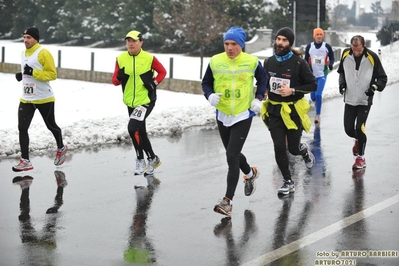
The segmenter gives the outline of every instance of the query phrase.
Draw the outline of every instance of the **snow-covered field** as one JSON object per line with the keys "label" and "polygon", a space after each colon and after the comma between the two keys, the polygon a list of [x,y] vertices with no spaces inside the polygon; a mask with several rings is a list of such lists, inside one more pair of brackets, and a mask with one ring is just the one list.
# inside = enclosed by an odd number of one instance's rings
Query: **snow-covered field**
{"label": "snow-covered field", "polygon": [[[72,80],[58,79],[51,83],[55,91],[56,101],[55,109],[57,123],[62,128],[65,141],[71,150],[85,147],[129,141],[126,127],[128,119],[127,110],[122,101],[121,89],[111,84],[103,84]],[[214,109],[202,95],[197,95],[159,90],[157,104],[148,120],[148,130],[150,135],[161,136],[179,135],[189,128],[197,126],[215,126]],[[17,157],[19,149],[17,122],[17,110],[19,102],[21,84],[15,80],[14,74],[0,73],[0,81],[2,89],[2,102],[0,106],[0,157]],[[42,44],[52,52],[57,64],[57,58],[58,50],[62,50],[62,66],[68,68],[90,70],[91,52],[95,53],[95,71],[113,72],[116,56],[121,52],[110,49],[100,49],[80,47],[64,47]],[[55,142],[51,134],[46,128],[39,113],[36,114],[30,128],[30,148],[33,154],[40,154],[55,150]],[[178,55],[156,55],[168,69],[170,57],[175,58],[174,73],[175,78],[181,77],[188,80],[199,80],[199,71],[200,59]],[[376,51],[381,48],[381,55],[383,65],[388,76],[388,84],[397,83],[399,79],[397,73],[399,58],[399,43],[382,47],[372,38],[375,34],[369,38],[366,34],[362,34],[367,39],[373,40],[371,48]],[[5,63],[19,63],[21,53],[24,49],[23,43],[17,43],[9,41],[0,41],[0,47],[5,47]],[[328,76],[323,95],[324,99],[340,96],[338,92],[338,75],[336,71],[332,71]],[[205,71],[209,59],[204,66]],[[348,34],[352,36],[359,33]]]}

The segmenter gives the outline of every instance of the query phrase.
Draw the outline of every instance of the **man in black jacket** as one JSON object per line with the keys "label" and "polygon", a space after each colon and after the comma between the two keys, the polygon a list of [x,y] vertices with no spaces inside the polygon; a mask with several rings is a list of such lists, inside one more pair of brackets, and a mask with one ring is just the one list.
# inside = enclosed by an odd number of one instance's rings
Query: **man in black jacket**
{"label": "man in black jacket", "polygon": [[284,180],[283,186],[278,190],[278,194],[286,195],[295,191],[294,181],[291,178],[287,149],[293,155],[301,155],[303,158],[308,169],[312,168],[315,160],[307,143],[301,143],[302,131],[310,132],[311,121],[308,115],[309,107],[308,101],[304,98],[304,94],[314,92],[317,88],[317,84],[314,76],[305,60],[300,57],[300,53],[292,48],[295,37],[294,33],[290,28],[284,27],[277,32],[274,47],[275,54],[269,58],[265,60],[264,65],[265,70],[269,77],[267,92],[267,100],[263,103],[262,118],[269,130],[274,144],[275,158]]}

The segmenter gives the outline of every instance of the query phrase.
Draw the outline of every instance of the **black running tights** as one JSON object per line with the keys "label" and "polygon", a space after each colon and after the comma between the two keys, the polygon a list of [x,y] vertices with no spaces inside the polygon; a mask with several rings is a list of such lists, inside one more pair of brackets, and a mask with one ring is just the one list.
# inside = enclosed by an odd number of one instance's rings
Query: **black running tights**
{"label": "black running tights", "polygon": [[252,117],[245,120],[239,122],[229,127],[224,126],[222,122],[217,121],[218,125],[219,133],[224,146],[226,150],[226,154],[228,166],[227,183],[227,187],[225,196],[231,200],[233,199],[238,182],[240,173],[240,168],[243,173],[247,174],[250,173],[251,169],[250,165],[248,164],[245,156],[241,152],[244,144],[248,135],[251,125],[252,121]]}
{"label": "black running tights", "polygon": [[355,106],[345,104],[344,115],[344,126],[346,134],[350,137],[358,140],[359,155],[364,155],[367,139],[365,128],[367,119],[370,111],[371,106],[363,106],[365,105]]}
{"label": "black running tights", "polygon": [[56,123],[55,119],[54,110],[54,102],[52,102],[41,104],[24,103],[20,102],[18,112],[18,120],[19,138],[21,153],[21,157],[25,159],[29,159],[29,136],[28,131],[36,109],[38,109],[43,119],[46,126],[52,133],[56,141],[58,150],[64,146],[63,142],[61,129],[59,127]]}
{"label": "black running tights", "polygon": [[[155,102],[150,102],[152,103],[142,106],[147,109],[144,118],[142,121],[136,119],[130,118],[128,125],[128,131],[133,143],[136,153],[137,159],[144,159],[144,151],[146,154],[147,158],[154,158],[155,156],[152,146],[147,134],[146,125],[146,119],[150,114],[155,106]],[[133,112],[135,108],[128,107],[129,117]]]}
{"label": "black running tights", "polygon": [[284,123],[282,118],[278,116],[271,115],[269,119],[269,129],[273,142],[274,146],[275,158],[277,164],[283,176],[283,179],[287,181],[291,179],[291,175],[289,167],[289,159],[287,153],[287,148],[290,153],[295,156],[304,154],[307,150],[301,150],[301,138],[303,129],[301,123],[299,116],[292,116],[291,118],[295,123],[299,129],[288,129]]}

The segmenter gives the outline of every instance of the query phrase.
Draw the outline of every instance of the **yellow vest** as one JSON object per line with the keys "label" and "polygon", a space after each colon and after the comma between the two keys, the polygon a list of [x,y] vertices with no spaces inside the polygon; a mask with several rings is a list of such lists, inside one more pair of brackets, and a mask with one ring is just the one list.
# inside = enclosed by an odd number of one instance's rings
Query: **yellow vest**
{"label": "yellow vest", "polygon": [[269,116],[267,109],[268,104],[274,104],[272,105],[282,104],[281,108],[280,113],[282,119],[283,119],[284,123],[288,129],[293,129],[297,130],[298,128],[294,121],[292,120],[290,115],[291,111],[290,105],[294,104],[296,110],[301,120],[302,125],[305,131],[309,133],[311,125],[311,121],[308,115],[308,113],[310,106],[307,100],[302,98],[295,103],[293,102],[280,102],[272,101],[269,99],[263,102],[261,109],[261,117],[264,122]]}
{"label": "yellow vest", "polygon": [[123,95],[123,100],[126,105],[133,108],[142,105],[150,103],[150,100],[148,96],[148,90],[144,86],[143,82],[140,77],[140,75],[145,73],[150,70],[152,65],[153,59],[153,55],[143,50],[141,50],[139,54],[135,56],[131,56],[127,51],[119,55],[117,58],[119,69],[124,68],[125,73],[129,75],[129,78],[124,88]]}
{"label": "yellow vest", "polygon": [[221,93],[221,97],[219,103],[215,108],[228,115],[236,115],[241,113],[250,108],[251,103],[254,98],[254,76],[258,63],[258,58],[249,54],[242,52],[234,59],[230,59],[225,52],[224,52],[211,57],[210,64],[214,79],[214,89],[215,93]]}

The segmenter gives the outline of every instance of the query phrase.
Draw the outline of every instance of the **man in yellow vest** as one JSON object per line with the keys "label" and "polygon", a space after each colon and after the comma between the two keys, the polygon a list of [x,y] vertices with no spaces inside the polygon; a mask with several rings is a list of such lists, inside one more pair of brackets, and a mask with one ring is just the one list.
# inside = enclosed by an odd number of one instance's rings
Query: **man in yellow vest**
{"label": "man in yellow vest", "polygon": [[[128,125],[128,131],[133,143],[136,153],[136,164],[135,175],[145,174],[153,174],[155,168],[157,168],[161,163],[160,159],[154,152],[146,130],[146,119],[150,114],[155,106],[156,96],[156,86],[166,77],[166,70],[156,57],[142,49],[143,41],[142,34],[138,31],[134,30],[127,33],[125,39],[127,51],[123,52],[117,57],[112,82],[115,86],[122,85],[123,97],[123,103],[127,106],[130,119]],[[148,165],[146,163],[144,157],[144,151],[147,155]]]}
{"label": "man in yellow vest", "polygon": [[[214,207],[214,211],[223,215],[230,216],[232,211],[232,202],[239,178],[240,170],[244,173],[244,192],[246,196],[252,195],[255,190],[255,180],[259,175],[259,171],[256,167],[252,167],[247,163],[247,159],[241,152],[251,126],[252,118],[260,112],[261,102],[264,96],[266,89],[266,74],[262,66],[257,57],[248,54],[242,51],[245,44],[246,34],[242,28],[232,27],[224,34],[224,46],[225,52],[213,56],[210,61],[202,81],[202,87],[204,95],[211,105],[216,108],[216,118],[220,136],[223,144],[225,148],[228,166],[227,181],[227,187],[225,195],[221,201]],[[256,80],[256,90],[254,87],[254,77]]]}

